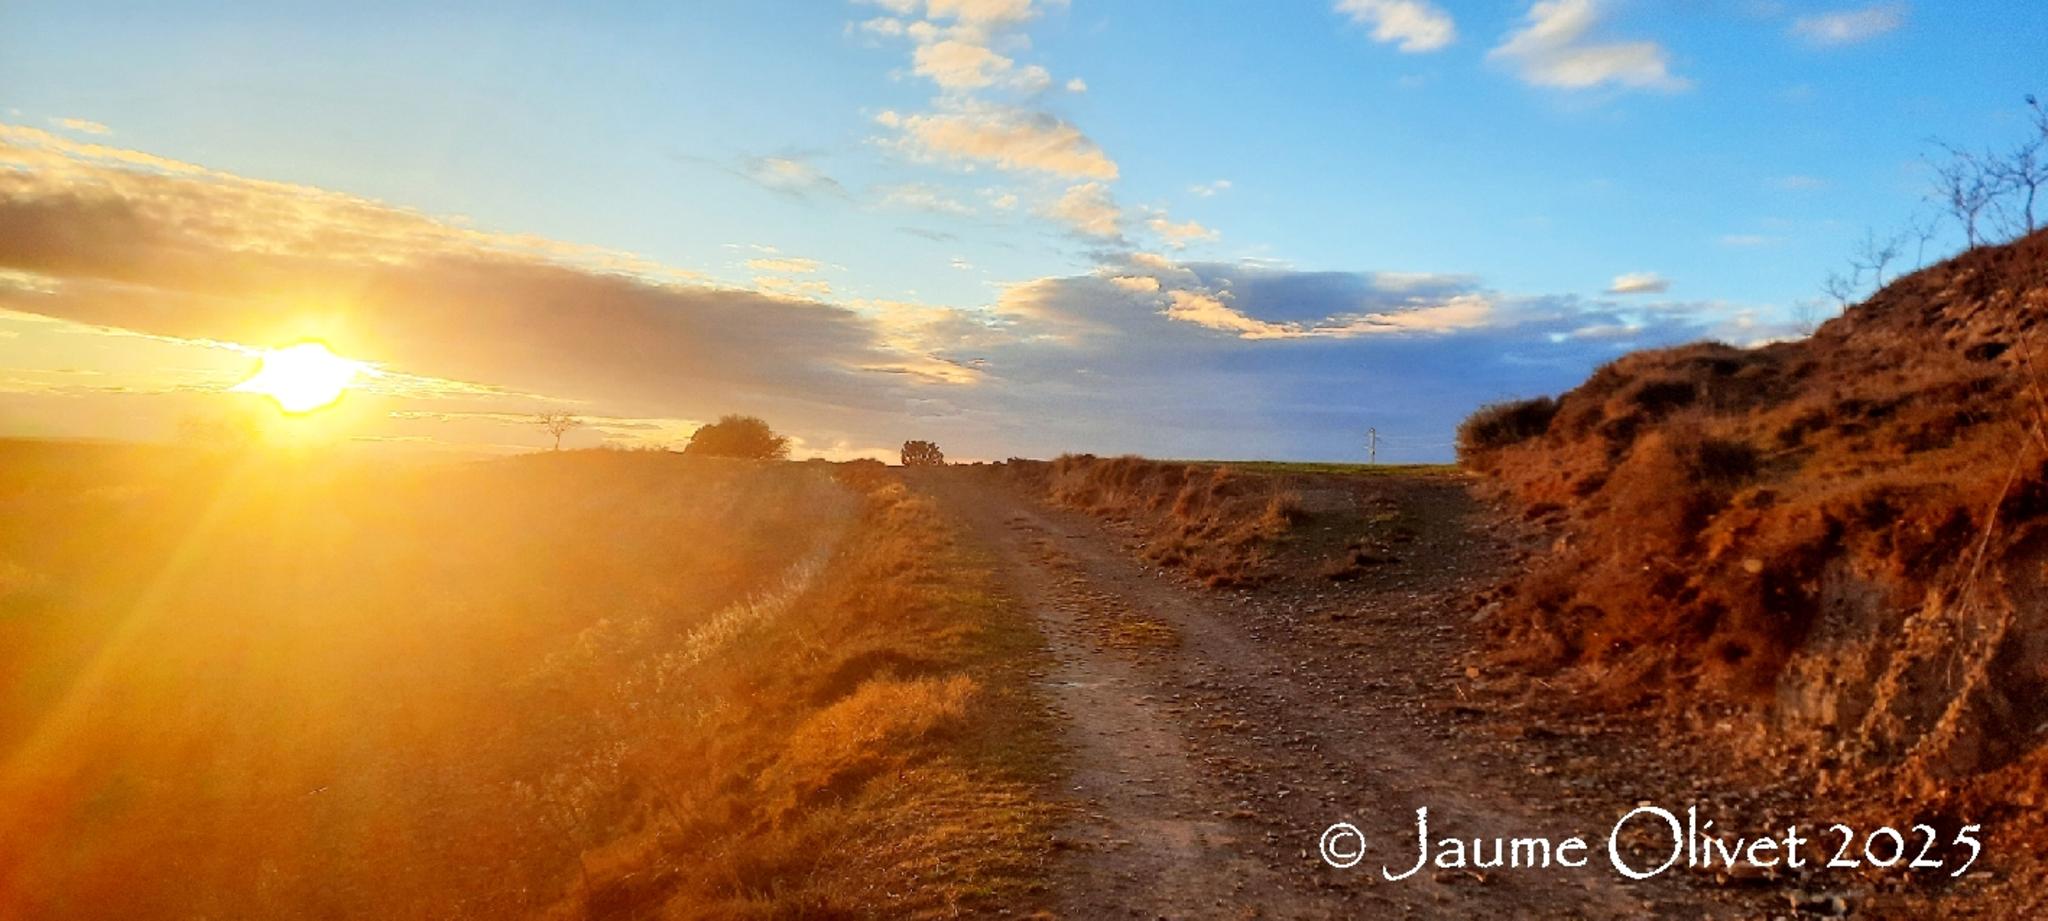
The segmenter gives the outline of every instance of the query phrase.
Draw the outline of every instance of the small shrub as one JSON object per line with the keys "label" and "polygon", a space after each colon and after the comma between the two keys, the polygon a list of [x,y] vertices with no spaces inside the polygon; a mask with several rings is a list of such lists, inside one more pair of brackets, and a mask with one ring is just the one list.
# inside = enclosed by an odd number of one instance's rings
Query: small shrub
{"label": "small shrub", "polygon": [[1558,409],[1558,403],[1548,396],[1526,400],[1496,403],[1481,407],[1462,422],[1457,431],[1457,452],[1461,463],[1481,468],[1496,451],[1545,433]]}

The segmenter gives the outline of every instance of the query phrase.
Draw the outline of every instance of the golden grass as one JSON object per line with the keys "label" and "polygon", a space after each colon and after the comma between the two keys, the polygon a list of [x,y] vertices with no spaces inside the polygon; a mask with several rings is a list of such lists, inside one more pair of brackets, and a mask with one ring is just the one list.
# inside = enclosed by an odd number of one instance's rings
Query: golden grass
{"label": "golden grass", "polygon": [[0,505],[0,875],[0,917],[635,917],[938,916],[1025,899],[1045,854],[1048,813],[1039,796],[1052,750],[1023,672],[1038,653],[1031,626],[990,589],[988,566],[959,550],[929,504],[863,469],[841,486],[831,466],[684,460],[671,455],[577,452],[477,465],[392,471],[90,448],[0,445]]}
{"label": "golden grass", "polygon": [[1157,461],[1131,456],[1104,459],[1088,455],[1065,455],[1049,463],[1014,461],[1007,466],[1011,476],[1042,492],[1050,502],[1130,525],[1145,541],[1142,554],[1147,561],[1183,572],[1209,588],[1253,585],[1272,576],[1271,563],[1276,546],[1306,514],[1298,496],[1268,477],[1220,466]]}

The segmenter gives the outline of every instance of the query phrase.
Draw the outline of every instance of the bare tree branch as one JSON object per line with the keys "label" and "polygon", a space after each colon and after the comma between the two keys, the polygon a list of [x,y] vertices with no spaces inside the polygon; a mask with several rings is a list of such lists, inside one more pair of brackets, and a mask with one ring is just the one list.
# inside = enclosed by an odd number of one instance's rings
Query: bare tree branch
{"label": "bare tree branch", "polygon": [[566,412],[550,411],[535,414],[535,423],[554,438],[553,450],[559,451],[562,439],[565,434],[586,424],[580,418]]}

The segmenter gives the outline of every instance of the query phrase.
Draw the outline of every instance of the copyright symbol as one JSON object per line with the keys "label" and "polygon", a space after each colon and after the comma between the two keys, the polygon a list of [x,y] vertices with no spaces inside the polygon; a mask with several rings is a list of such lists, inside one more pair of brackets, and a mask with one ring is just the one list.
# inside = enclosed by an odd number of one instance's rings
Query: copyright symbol
{"label": "copyright symbol", "polygon": [[1356,865],[1362,860],[1365,849],[1365,838],[1358,828],[1348,822],[1339,822],[1330,826],[1322,833],[1319,843],[1319,851],[1322,858],[1329,866],[1339,869],[1347,869]]}

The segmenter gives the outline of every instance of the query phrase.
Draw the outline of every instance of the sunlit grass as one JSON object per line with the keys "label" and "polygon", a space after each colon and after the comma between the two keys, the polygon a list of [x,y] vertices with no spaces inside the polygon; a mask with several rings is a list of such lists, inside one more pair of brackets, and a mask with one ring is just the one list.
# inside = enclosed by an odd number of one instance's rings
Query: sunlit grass
{"label": "sunlit grass", "polygon": [[894,916],[943,914],[1021,890],[1045,845],[1043,721],[1022,676],[1037,648],[1028,624],[993,592],[987,567],[960,555],[932,507],[883,477],[840,486],[830,465],[695,461],[661,453],[571,452],[484,463],[386,470],[304,455],[0,443],[0,792],[0,840],[28,844],[0,850],[0,917],[451,917],[742,916],[810,911]]}

